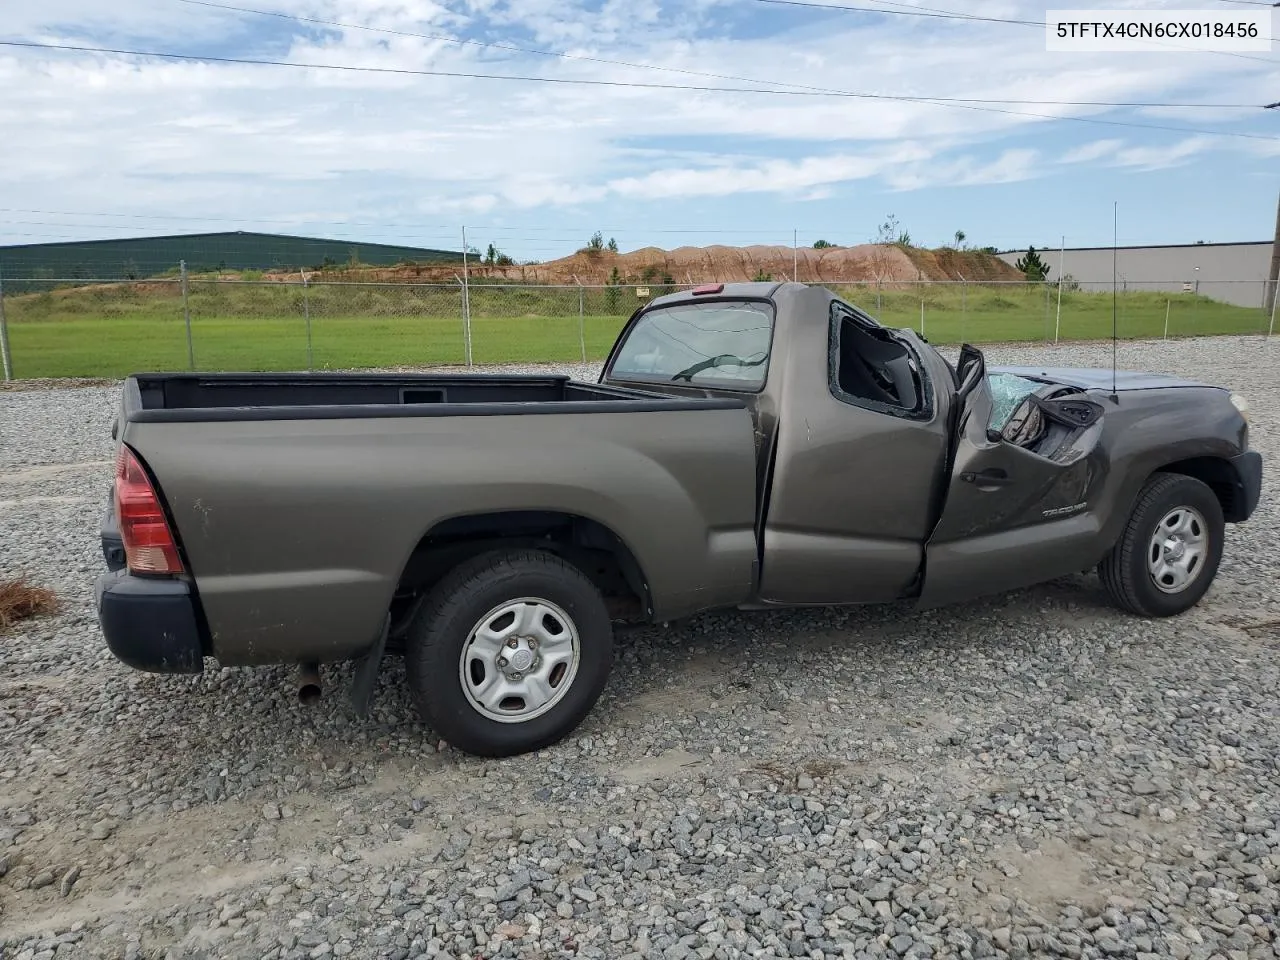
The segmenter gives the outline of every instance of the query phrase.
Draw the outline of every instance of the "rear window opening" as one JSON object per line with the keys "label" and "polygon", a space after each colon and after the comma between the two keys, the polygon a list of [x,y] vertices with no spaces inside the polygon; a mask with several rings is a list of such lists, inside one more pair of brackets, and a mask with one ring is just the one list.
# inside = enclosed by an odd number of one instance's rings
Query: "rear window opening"
{"label": "rear window opening", "polygon": [[833,392],[843,401],[881,411],[911,414],[922,412],[928,400],[918,359],[910,349],[887,330],[870,320],[860,318],[837,305],[833,315],[831,351]]}
{"label": "rear window opening", "polygon": [[608,374],[609,378],[649,383],[684,384],[758,393],[766,381],[771,348],[775,313],[771,303],[758,301],[711,301],[700,303],[685,303],[648,310],[635,322],[618,351]]}

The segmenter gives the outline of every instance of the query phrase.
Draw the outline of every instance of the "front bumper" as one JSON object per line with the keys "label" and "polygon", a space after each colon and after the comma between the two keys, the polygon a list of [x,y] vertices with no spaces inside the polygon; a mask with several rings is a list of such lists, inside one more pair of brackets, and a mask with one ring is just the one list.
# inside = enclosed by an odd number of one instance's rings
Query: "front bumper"
{"label": "front bumper", "polygon": [[1237,523],[1246,521],[1255,511],[1260,501],[1262,478],[1262,458],[1259,452],[1250,450],[1230,460],[1236,475],[1236,481],[1233,500],[1226,519],[1230,522]]}
{"label": "front bumper", "polygon": [[95,588],[95,597],[100,625],[108,646],[115,657],[134,669],[156,673],[196,674],[203,671],[204,648],[195,598],[188,583],[178,580],[134,576],[126,570],[116,570],[99,576]]}

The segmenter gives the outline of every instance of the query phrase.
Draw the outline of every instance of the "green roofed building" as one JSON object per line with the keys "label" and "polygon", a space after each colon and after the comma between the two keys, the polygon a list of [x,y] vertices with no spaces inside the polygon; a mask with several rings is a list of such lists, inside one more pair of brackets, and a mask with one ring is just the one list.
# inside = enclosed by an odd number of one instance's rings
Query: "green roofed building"
{"label": "green roofed building", "polygon": [[85,241],[74,241],[0,246],[0,276],[6,284],[28,280],[137,279],[176,272],[182,260],[193,273],[221,270],[272,270],[308,268],[355,263],[371,266],[387,266],[401,262],[434,263],[461,261],[461,252],[353,241],[237,231],[228,232]]}

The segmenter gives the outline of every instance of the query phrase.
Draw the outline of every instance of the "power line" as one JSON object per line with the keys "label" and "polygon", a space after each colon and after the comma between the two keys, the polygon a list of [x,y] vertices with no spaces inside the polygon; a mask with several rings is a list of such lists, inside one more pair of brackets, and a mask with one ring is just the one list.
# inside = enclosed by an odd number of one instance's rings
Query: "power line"
{"label": "power line", "polygon": [[923,18],[959,20],[1026,26],[1032,26],[1043,29],[1044,23],[1031,20],[1011,18],[992,17],[941,10],[933,8],[886,9],[831,3],[813,2],[813,0],[755,0],[755,2],[784,6],[844,12],[853,12],[908,16],[914,16]]}
{"label": "power line", "polygon": [[[548,57],[659,71],[741,83],[760,84],[812,92],[812,95],[874,98],[878,96],[829,88],[765,79],[745,77],[529,48],[502,43],[456,38],[443,35],[425,34],[236,6],[204,0],[176,0],[182,3],[215,9],[388,35],[486,47]],[[1259,104],[1225,103],[1179,103],[1128,101],[1075,101],[1011,99],[1003,98],[903,97],[915,101],[953,103],[1151,108],[1225,109],[1255,109]],[[966,19],[990,19],[961,14],[938,13],[945,16]],[[721,88],[680,87],[676,89],[711,89],[721,93]],[[999,21],[1004,22],[1034,23],[1030,21]],[[753,91],[780,93],[785,91]]]}
{"label": "power line", "polygon": [[586,62],[740,82],[769,84],[800,89],[817,89],[778,81],[755,80],[701,71],[546,50],[490,41],[460,38],[437,34],[427,34],[304,16],[274,11],[267,11],[202,0],[176,0],[181,3],[232,12],[283,19],[304,23],[410,38],[444,42],[464,46],[475,46],[567,60]]}
{"label": "power line", "polygon": [[[1036,103],[1046,105],[1107,105],[1096,102],[989,100],[861,93],[842,91],[820,92],[701,86],[682,84],[654,84],[622,81],[501,75],[471,72],[308,63],[249,58],[155,52],[81,45],[27,41],[0,40],[0,46],[143,57],[191,62],[204,62],[281,67],[390,75],[425,76],[635,89],[654,89],[799,97],[829,97],[915,103],[1048,120],[1080,122],[1190,134],[1276,141],[1280,138],[1258,134],[1143,123],[1066,115],[1041,114],[982,105],[992,103]],[[1249,109],[1261,109],[1260,105],[1250,105]],[[1170,104],[1152,104],[1164,108]]]}
{"label": "power line", "polygon": [[[329,228],[316,231],[324,236],[306,235],[305,239],[423,247],[424,243],[439,247],[444,240],[456,240],[457,226],[451,226],[448,233],[435,233],[413,229],[414,225],[316,221],[315,226]],[[70,237],[68,241],[54,240],[50,242],[76,242],[85,230],[144,235],[112,238],[126,240],[192,240],[223,231],[198,231],[156,236],[153,227],[143,224],[76,223],[18,219],[7,219],[0,224],[0,236],[47,237],[54,233]],[[497,245],[520,244],[523,250],[561,253],[582,247],[588,231],[569,232],[568,228],[488,227],[482,225],[468,228]],[[629,229],[625,230],[604,230],[609,233],[683,236],[708,234],[757,238],[774,236],[778,244],[791,245],[794,229],[770,228],[729,230],[687,229]],[[18,232],[7,229],[11,225],[46,227],[41,233]],[[518,236],[509,233],[536,233],[539,229],[559,231],[559,236]],[[360,237],[340,236],[358,231],[363,226],[368,234]]]}
{"label": "power line", "polygon": [[[313,225],[336,227],[362,226],[367,227],[391,227],[415,230],[434,230],[449,231],[446,235],[452,238],[457,232],[458,224],[399,223],[378,221],[318,220],[299,221],[295,218],[274,219],[221,217],[54,210],[23,208],[0,208],[0,213],[155,220],[188,222],[249,223],[307,227]],[[631,227],[580,227],[561,226],[553,227],[484,225],[468,222],[468,229],[483,232],[538,232],[562,234],[568,240],[574,240],[584,233],[588,235],[598,229],[603,233],[624,233],[635,230]],[[785,233],[789,238],[795,227],[788,226],[733,229],[682,228],[644,229],[645,233],[675,234],[752,235],[763,233]],[[91,224],[86,226],[96,228],[104,225]],[[555,238],[542,237],[537,239],[546,240]],[[63,226],[68,224],[50,224]]]}
{"label": "power line", "polygon": [[[988,17],[929,7],[915,7],[884,0],[868,0],[891,8],[856,6],[847,4],[815,2],[811,0],[754,0],[754,2],[780,6],[821,10],[919,17],[937,19],[1003,24],[1032,27],[1041,30],[1045,28],[1046,22],[1013,18]],[[1147,41],[1153,45],[1178,50],[1216,54],[1274,65],[1273,59],[1233,51],[1221,50],[1197,51],[1193,48],[1154,39]],[[1272,3],[1267,2],[1259,5],[1280,7],[1280,2]],[[1224,0],[1224,2],[1254,2],[1254,0]]]}

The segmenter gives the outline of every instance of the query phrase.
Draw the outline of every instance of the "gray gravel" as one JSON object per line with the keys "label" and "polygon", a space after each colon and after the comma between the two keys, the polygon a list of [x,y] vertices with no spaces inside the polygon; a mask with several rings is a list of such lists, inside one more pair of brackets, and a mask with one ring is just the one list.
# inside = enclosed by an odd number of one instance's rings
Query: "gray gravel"
{"label": "gray gravel", "polygon": [[[0,577],[25,572],[62,595],[63,611],[0,638],[0,958],[639,957],[1168,957],[1222,960],[1275,957],[1280,879],[1280,620],[1273,471],[1257,518],[1232,532],[1218,584],[1200,608],[1173,622],[1143,622],[1113,612],[1090,576],[919,616],[903,608],[714,616],[626,634],[605,699],[574,737],[536,756],[485,762],[441,748],[412,712],[399,665],[385,671],[370,720],[356,721],[339,695],[310,710],[297,705],[285,670],[212,670],[195,679],[140,675],[113,661],[99,637],[91,603],[116,387],[0,392]],[[1192,375],[1241,389],[1253,402],[1255,446],[1280,463],[1280,345],[1256,337],[1122,345],[1121,365]],[[1105,364],[1109,345],[990,349],[991,362]]]}

